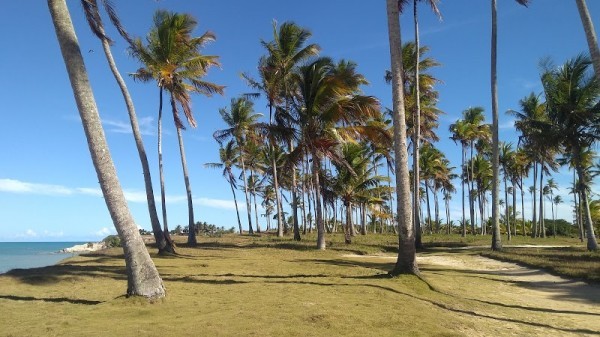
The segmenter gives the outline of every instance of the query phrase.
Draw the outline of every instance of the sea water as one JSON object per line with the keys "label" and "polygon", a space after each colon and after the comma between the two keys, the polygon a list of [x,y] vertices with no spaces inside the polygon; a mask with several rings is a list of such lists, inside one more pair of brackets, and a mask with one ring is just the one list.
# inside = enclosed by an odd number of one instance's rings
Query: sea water
{"label": "sea water", "polygon": [[11,269],[20,268],[34,268],[52,265],[66,258],[73,256],[73,253],[59,253],[60,250],[65,248],[84,243],[82,242],[0,242],[0,273],[4,273]]}

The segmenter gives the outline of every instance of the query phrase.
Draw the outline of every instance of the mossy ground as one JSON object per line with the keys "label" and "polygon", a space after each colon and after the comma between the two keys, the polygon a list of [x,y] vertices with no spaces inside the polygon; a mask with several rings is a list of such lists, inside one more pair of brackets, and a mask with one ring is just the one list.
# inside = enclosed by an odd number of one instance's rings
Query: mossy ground
{"label": "mossy ground", "polygon": [[[124,297],[126,279],[121,251],[114,249],[72,258],[50,267],[13,271],[0,277],[0,336],[67,336],[80,335],[111,336],[411,336],[565,335],[594,332],[594,325],[579,324],[587,319],[596,320],[600,314],[557,314],[532,304],[528,306],[511,304],[510,295],[502,296],[494,293],[501,280],[428,265],[420,266],[426,282],[414,276],[387,277],[386,272],[392,268],[394,260],[369,257],[358,259],[347,256],[352,254],[374,255],[394,252],[395,236],[370,235],[365,237],[357,236],[353,245],[345,245],[341,235],[328,235],[328,251],[316,251],[313,235],[299,243],[267,235],[256,237],[230,235],[220,238],[200,238],[196,248],[178,247],[179,257],[152,256],[164,280],[168,294],[167,298],[150,304],[145,299]],[[425,254],[473,254],[473,252],[428,252]],[[507,283],[505,288],[508,292],[514,285]]]}

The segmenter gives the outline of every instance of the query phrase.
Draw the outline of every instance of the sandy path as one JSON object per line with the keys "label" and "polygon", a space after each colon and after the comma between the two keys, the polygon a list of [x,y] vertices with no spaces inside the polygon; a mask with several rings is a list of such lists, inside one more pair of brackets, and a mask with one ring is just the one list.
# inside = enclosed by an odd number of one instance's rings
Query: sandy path
{"label": "sandy path", "polygon": [[[466,304],[473,303],[473,307],[484,317],[500,317],[501,325],[514,326],[516,335],[520,335],[521,328],[526,328],[528,335],[553,336],[581,335],[600,336],[600,286],[555,276],[542,270],[524,267],[513,263],[499,261],[471,254],[453,253],[427,253],[418,255],[417,260],[424,277],[439,291],[461,300],[466,300]],[[397,256],[355,256],[345,255],[354,259],[383,259],[393,261]]]}

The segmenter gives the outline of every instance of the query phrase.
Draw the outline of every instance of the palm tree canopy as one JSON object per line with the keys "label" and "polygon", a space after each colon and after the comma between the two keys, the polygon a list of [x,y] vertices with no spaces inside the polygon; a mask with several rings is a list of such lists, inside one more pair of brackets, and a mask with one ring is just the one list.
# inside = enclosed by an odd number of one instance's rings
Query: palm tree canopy
{"label": "palm tree canopy", "polygon": [[[145,67],[139,69],[132,75],[135,80],[146,81],[155,80],[160,87],[170,92],[176,102],[180,104],[187,121],[193,127],[197,126],[191,108],[191,99],[188,93],[195,92],[209,96],[215,93],[223,94],[224,87],[202,80],[211,66],[220,66],[217,56],[203,55],[198,50],[208,43],[215,40],[215,35],[211,32],[206,32],[198,37],[193,37],[192,33],[197,24],[196,20],[189,14],[174,13],[158,9],[154,16],[154,25],[147,37],[145,46],[139,38],[134,40],[130,48],[131,53],[141,61]],[[173,106],[174,120],[178,128],[184,128],[183,124],[179,118],[177,108]]]}

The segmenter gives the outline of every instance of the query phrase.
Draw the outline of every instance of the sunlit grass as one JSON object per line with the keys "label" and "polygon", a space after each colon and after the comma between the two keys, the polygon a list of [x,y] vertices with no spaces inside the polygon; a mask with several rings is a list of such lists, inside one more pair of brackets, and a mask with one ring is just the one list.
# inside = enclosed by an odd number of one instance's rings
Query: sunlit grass
{"label": "sunlit grass", "polygon": [[[528,323],[534,321],[551,327],[553,317],[538,312],[523,319],[518,312],[434,290],[416,276],[387,277],[386,272],[392,268],[394,260],[377,258],[353,258],[348,255],[394,255],[398,238],[394,235],[371,235],[355,237],[352,245],[343,244],[343,235],[327,235],[327,251],[316,251],[316,239],[312,233],[296,243],[290,237],[278,238],[272,235],[250,236],[229,235],[219,238],[200,238],[197,248],[184,247],[185,237],[175,237],[179,244],[177,257],[160,257],[155,254],[155,249],[149,248],[166,285],[168,297],[152,304],[138,298],[124,298],[126,282],[122,252],[117,249],[71,258],[55,266],[25,270],[16,270],[0,277],[0,336],[65,336],[80,335],[109,336],[407,336],[478,336],[513,334],[522,335],[536,335],[540,328]],[[434,268],[425,267],[423,275],[435,284],[459,285],[467,275],[450,272],[442,274]],[[470,289],[486,287],[486,279],[473,277],[468,280]],[[500,321],[493,317],[506,317]]]}

